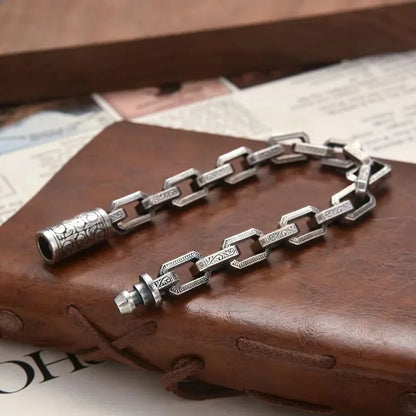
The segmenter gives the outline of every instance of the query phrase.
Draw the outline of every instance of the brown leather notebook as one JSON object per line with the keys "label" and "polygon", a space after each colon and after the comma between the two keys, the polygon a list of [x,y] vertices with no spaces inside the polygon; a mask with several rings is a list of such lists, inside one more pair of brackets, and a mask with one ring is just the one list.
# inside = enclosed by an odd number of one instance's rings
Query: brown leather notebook
{"label": "brown leather notebook", "polygon": [[[186,209],[164,210],[157,214],[152,222],[126,237],[118,237],[54,266],[48,266],[41,259],[35,246],[35,232],[83,211],[97,207],[107,208],[112,200],[138,190],[151,194],[160,190],[164,179],[191,167],[204,171],[212,169],[219,155],[242,145],[257,150],[265,145],[260,142],[132,124],[124,122],[109,127],[79,153],[21,210],[0,229],[0,334],[4,338],[50,346],[79,354],[86,359],[113,359],[135,367],[146,367],[167,372],[161,379],[166,388],[184,396],[200,398],[243,392],[279,403],[327,413],[338,411],[354,415],[416,415],[416,261],[415,244],[416,226],[415,165],[392,162],[392,178],[376,191],[377,207],[366,219],[353,226],[336,225],[329,228],[325,238],[302,250],[285,247],[274,250],[268,261],[241,272],[226,269],[213,275],[209,283],[191,296],[167,300],[160,309],[137,309],[132,315],[120,315],[113,300],[120,291],[137,283],[139,274],[146,272],[155,278],[161,264],[195,249],[204,255],[217,251],[225,238],[252,227],[268,232],[275,229],[281,215],[307,205],[326,208],[330,197],[348,184],[344,176],[320,167],[319,161],[282,167],[263,166],[256,177],[237,186],[214,188],[204,200]],[[187,279],[185,268],[179,270],[182,279]],[[195,382],[183,382],[188,377]]]}

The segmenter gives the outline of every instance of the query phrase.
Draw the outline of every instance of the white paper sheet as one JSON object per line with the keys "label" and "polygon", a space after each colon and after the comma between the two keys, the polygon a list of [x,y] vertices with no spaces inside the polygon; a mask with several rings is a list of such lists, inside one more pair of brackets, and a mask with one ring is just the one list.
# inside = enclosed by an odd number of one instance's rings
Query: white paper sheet
{"label": "white paper sheet", "polygon": [[2,109],[0,113],[2,122],[0,126],[0,225],[11,216],[44,186],[44,185],[63,165],[90,140],[104,128],[114,121],[114,114],[97,105],[93,98],[85,97],[84,98],[53,101],[48,103],[24,105],[8,109]]}
{"label": "white paper sheet", "polygon": [[95,130],[85,134],[48,142],[41,145],[28,147],[23,150],[0,155],[0,225],[9,218],[41,189],[62,166],[74,155],[91,140],[98,131]]}
{"label": "white paper sheet", "polygon": [[296,131],[307,131],[313,143],[321,143],[330,137],[351,139],[356,138],[360,139],[365,149],[374,156],[416,163],[416,51],[404,53],[366,58],[347,62],[268,83],[220,97],[134,119],[139,122],[178,128],[262,139],[272,134],[281,134]]}
{"label": "white paper sheet", "polygon": [[[114,118],[109,112],[104,110],[91,98],[86,97],[82,99],[65,100],[42,104],[21,106],[0,112],[1,117],[10,122],[0,125],[0,154],[10,152],[45,143],[90,133],[91,137],[106,126],[112,123]],[[18,121],[11,123],[16,118]]]}
{"label": "white paper sheet", "polygon": [[[90,365],[79,359],[79,364],[85,367],[74,371],[74,366],[62,352],[46,351],[39,347],[2,341],[0,345],[0,390],[10,394],[0,393],[0,409],[2,415],[13,416],[29,415],[34,416],[104,416],[193,415],[216,416],[220,415],[235,416],[305,416],[310,413],[281,408],[246,397],[238,397],[201,401],[189,401],[179,398],[163,389],[160,383],[160,374],[132,369],[120,364],[109,362]],[[64,359],[63,361],[47,366],[50,375],[57,378],[46,380],[30,354],[41,351],[39,356],[45,364]]]}

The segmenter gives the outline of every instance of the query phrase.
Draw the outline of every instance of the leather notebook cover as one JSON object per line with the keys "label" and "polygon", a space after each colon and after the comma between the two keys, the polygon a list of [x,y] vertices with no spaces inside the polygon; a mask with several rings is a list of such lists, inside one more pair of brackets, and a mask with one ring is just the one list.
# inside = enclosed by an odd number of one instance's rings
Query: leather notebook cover
{"label": "leather notebook cover", "polygon": [[[329,227],[325,238],[303,249],[284,247],[274,250],[267,261],[240,272],[224,269],[212,276],[209,284],[191,295],[168,300],[158,309],[137,309],[132,315],[120,315],[113,300],[119,292],[137,283],[140,274],[146,272],[156,279],[160,265],[194,249],[204,255],[220,250],[223,239],[252,227],[268,232],[275,230],[281,215],[308,205],[326,209],[330,196],[349,184],[344,176],[323,168],[315,161],[281,167],[261,166],[256,177],[237,186],[218,186],[203,200],[185,209],[168,209],[158,212],[151,223],[127,236],[115,236],[107,243],[53,266],[45,265],[35,248],[35,235],[38,230],[95,207],[107,208],[112,200],[138,190],[151,194],[160,191],[165,178],[192,167],[204,172],[213,168],[218,156],[242,145],[258,150],[265,143],[121,122],[109,127],[79,153],[22,209],[0,229],[0,333],[2,337],[56,348],[79,354],[86,359],[112,359],[137,367],[146,367],[169,372],[162,381],[169,389],[186,394],[178,382],[186,377],[248,393],[277,402],[329,413],[335,410],[358,415],[410,415],[416,412],[416,265],[415,243],[416,227],[416,165],[392,162],[392,177],[375,192],[378,207],[364,220],[353,226],[336,225]],[[182,281],[191,278],[187,268],[180,268],[179,273]]]}

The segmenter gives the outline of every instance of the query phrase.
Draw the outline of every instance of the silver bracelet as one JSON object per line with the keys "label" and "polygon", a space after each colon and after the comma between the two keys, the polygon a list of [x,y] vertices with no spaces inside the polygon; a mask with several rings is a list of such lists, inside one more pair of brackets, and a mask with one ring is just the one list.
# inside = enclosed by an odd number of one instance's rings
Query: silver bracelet
{"label": "silver bracelet", "polygon": [[[390,175],[391,166],[371,158],[363,151],[358,141],[349,142],[331,139],[323,145],[312,145],[306,133],[294,133],[270,138],[267,147],[254,152],[245,145],[220,156],[214,169],[204,173],[192,168],[182,172],[165,180],[162,191],[149,196],[142,191],[138,191],[113,201],[108,211],[98,208],[81,214],[38,232],[36,236],[37,246],[42,257],[47,263],[52,264],[108,239],[112,228],[118,233],[126,234],[151,221],[157,210],[170,205],[181,208],[205,197],[211,188],[221,183],[233,185],[256,175],[259,166],[266,163],[279,165],[295,162],[306,161],[310,158],[319,159],[323,165],[346,170],[346,178],[353,183],[331,197],[331,207],[322,211],[315,207],[307,206],[281,216],[278,229],[266,234],[254,227],[225,239],[220,250],[205,257],[193,250],[162,265],[157,278],[153,280],[147,273],[140,275],[140,282],[133,286],[133,291],[124,290],[114,299],[121,313],[130,313],[139,305],[161,305],[163,295],[179,296],[209,282],[212,272],[226,266],[242,269],[267,259],[272,249],[283,243],[300,246],[325,235],[328,225],[336,221],[353,222],[374,208],[377,202],[369,190]],[[179,286],[179,278],[173,269],[188,262],[194,263],[191,268],[193,280]],[[243,260],[236,260],[241,255],[238,243],[252,238],[253,255]],[[295,220],[309,216],[308,232],[301,234]],[[126,220],[128,215],[123,206],[136,202],[137,217]],[[178,185],[191,179],[192,192],[184,197]],[[243,170],[237,173],[230,162],[243,157]]]}

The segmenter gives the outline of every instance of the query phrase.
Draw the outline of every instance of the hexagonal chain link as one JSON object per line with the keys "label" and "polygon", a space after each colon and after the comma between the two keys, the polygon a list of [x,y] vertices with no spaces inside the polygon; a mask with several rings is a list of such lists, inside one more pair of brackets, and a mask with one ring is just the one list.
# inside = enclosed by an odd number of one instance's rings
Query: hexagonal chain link
{"label": "hexagonal chain link", "polygon": [[355,162],[345,157],[345,155],[343,151],[344,147],[348,144],[348,141],[340,139],[335,139],[331,138],[324,142],[324,145],[333,149],[334,153],[334,157],[323,158],[320,163],[325,166],[337,168],[343,170],[350,169],[355,166]]}
{"label": "hexagonal chain link", "polygon": [[[229,237],[224,240],[222,246],[224,250],[228,247],[237,243],[245,241],[249,239],[253,239],[255,241],[264,236],[263,232],[254,228],[252,228],[247,230]],[[269,257],[271,250],[268,248],[266,248],[261,252],[253,255],[249,257],[242,260],[237,260],[235,259],[230,262],[230,266],[236,269],[243,269],[265,260]]]}
{"label": "hexagonal chain link", "polygon": [[163,187],[164,190],[172,189],[173,187],[181,182],[191,179],[192,180],[191,185],[192,192],[185,196],[178,198],[172,199],[172,203],[173,205],[181,208],[204,197],[208,194],[208,188],[204,186],[200,187],[196,182],[196,178],[200,177],[200,172],[193,168],[192,168],[171,177],[165,180]]}
{"label": "hexagonal chain link", "polygon": [[220,156],[217,161],[217,167],[219,167],[230,162],[231,161],[240,157],[244,158],[242,163],[243,169],[242,171],[233,174],[225,178],[224,181],[229,184],[233,185],[238,183],[246,179],[255,175],[258,168],[256,164],[252,165],[248,162],[248,158],[255,155],[252,150],[243,146]]}
{"label": "hexagonal chain link", "polygon": [[[288,242],[293,245],[299,246],[317,238],[324,236],[327,228],[326,224],[320,224],[320,226],[316,228],[308,223],[309,231],[303,234],[300,234],[289,238]],[[279,225],[282,227],[284,227],[298,219],[305,217],[313,218],[321,212],[318,208],[311,206],[305,206],[305,207],[282,216]]]}
{"label": "hexagonal chain link", "polygon": [[331,199],[331,203],[335,206],[340,204],[342,199],[347,198],[351,198],[350,200],[352,204],[354,209],[346,215],[340,218],[342,222],[354,222],[364,215],[376,207],[376,199],[372,194],[368,192],[365,199],[360,198],[356,198],[355,188],[356,190],[356,185],[355,183],[348,186],[332,196]]}
{"label": "hexagonal chain link", "polygon": [[[211,275],[211,271],[206,271],[200,276],[198,276],[187,282],[181,285],[176,284],[168,289],[169,293],[174,296],[179,296],[207,283]],[[159,272],[159,276],[164,275],[169,272],[182,265],[190,262],[195,263],[204,257],[201,254],[195,251],[191,251],[179,257],[165,263],[161,267]]]}
{"label": "hexagonal chain link", "polygon": [[[322,145],[311,145],[307,135],[301,132],[269,138],[267,147],[254,152],[246,147],[240,147],[219,157],[215,169],[201,174],[195,169],[187,170],[166,180],[163,191],[148,197],[141,193],[132,194],[113,203],[113,211],[109,214],[114,224],[119,227],[123,224],[128,227],[133,220],[125,224],[121,222],[126,218],[121,207],[126,203],[135,200],[139,201],[142,211],[148,210],[150,216],[158,208],[167,203],[181,207],[205,196],[210,188],[222,182],[233,185],[255,175],[259,166],[268,162],[278,165],[306,160],[309,158],[320,159],[323,165],[344,170],[349,169],[345,176],[353,183],[332,196],[330,207],[322,210],[309,205],[284,215],[280,219],[278,228],[265,234],[255,227],[225,238],[220,250],[204,256],[196,251],[192,251],[165,263],[161,266],[158,278],[154,280],[146,273],[141,275],[139,284],[134,286],[132,291],[123,290],[115,300],[121,313],[130,313],[138,304],[160,306],[162,296],[168,295],[179,296],[192,291],[208,283],[212,273],[226,267],[237,269],[245,269],[267,260],[273,249],[281,245],[301,246],[311,243],[325,235],[328,226],[337,222],[354,222],[375,207],[376,201],[369,189],[388,177],[392,168],[384,163],[371,159],[362,149],[358,142],[349,143],[339,139],[330,139]],[[192,277],[187,283],[178,285],[179,278],[173,270],[177,267],[188,262],[192,263],[190,270]],[[253,240],[251,247],[253,255],[240,260],[241,252],[237,244],[247,240]],[[179,197],[182,191],[175,185],[187,179],[191,180],[192,193],[184,197]],[[241,157],[243,170],[236,172],[230,162]],[[297,223],[306,218],[307,231],[302,231]],[[166,281],[163,292],[157,288],[161,278]],[[149,220],[142,215],[138,221]]]}
{"label": "hexagonal chain link", "polygon": [[[297,132],[299,133],[294,133],[277,136],[273,136],[269,138],[268,142],[268,146],[273,146],[277,144],[281,144],[284,148],[283,155],[276,157],[272,158],[271,162],[277,165],[299,162],[303,161],[307,161],[308,156],[300,153],[295,153],[293,149],[297,142],[307,144],[311,142],[307,134],[302,132]],[[291,148],[293,152],[288,152],[286,151]]]}
{"label": "hexagonal chain link", "polygon": [[[370,166],[370,176],[368,182],[369,188],[372,188],[384,181],[390,176],[391,172],[391,166],[383,162],[377,161],[379,160],[372,159],[372,163],[365,165]],[[346,178],[352,182],[356,183],[358,179],[360,169],[360,165],[346,172]]]}
{"label": "hexagonal chain link", "polygon": [[[147,194],[141,191],[138,191],[118,199],[114,200],[111,204],[109,210],[110,211],[109,215],[114,227],[118,232],[122,233],[126,233],[131,231],[137,228],[141,225],[145,223],[150,221],[152,216],[153,216],[153,212],[146,213],[139,215],[141,203],[146,197],[147,199]],[[127,213],[123,207],[133,202],[137,202],[135,209],[138,214],[138,216],[126,222],[123,220],[127,217]]]}

